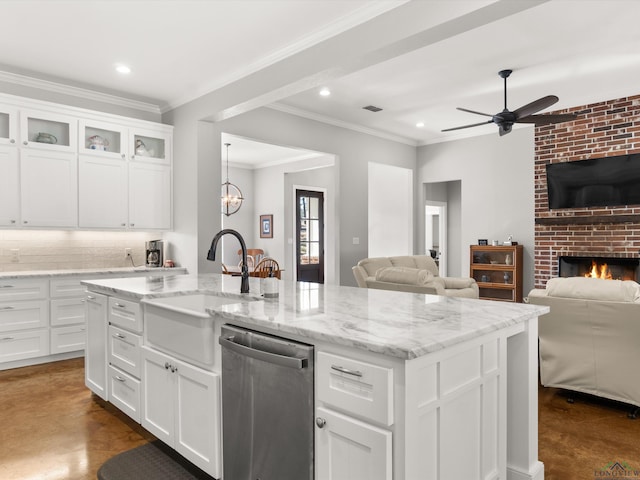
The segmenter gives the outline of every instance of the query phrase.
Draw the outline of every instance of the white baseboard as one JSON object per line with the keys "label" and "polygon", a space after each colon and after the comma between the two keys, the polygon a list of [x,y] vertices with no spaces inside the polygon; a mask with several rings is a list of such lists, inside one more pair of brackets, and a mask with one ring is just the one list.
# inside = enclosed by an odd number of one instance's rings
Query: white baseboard
{"label": "white baseboard", "polygon": [[507,480],[544,480],[544,465],[541,461],[537,461],[531,470],[527,472],[513,467],[507,466]]}

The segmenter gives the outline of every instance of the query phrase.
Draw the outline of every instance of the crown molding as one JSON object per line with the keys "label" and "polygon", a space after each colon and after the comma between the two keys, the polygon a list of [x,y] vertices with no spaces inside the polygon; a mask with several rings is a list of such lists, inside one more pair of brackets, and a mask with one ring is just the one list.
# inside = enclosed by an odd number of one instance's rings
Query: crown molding
{"label": "crown molding", "polygon": [[0,71],[0,81],[62,94],[115,105],[135,109],[141,111],[157,114],[161,114],[161,108],[157,105],[99,92],[79,87],[67,85],[47,80],[40,79],[24,75],[4,71]]}
{"label": "crown molding", "polygon": [[279,103],[274,103],[264,107],[298,116],[323,123],[355,131],[361,133],[381,138],[416,147],[419,145],[417,141],[400,136],[362,126],[354,123],[347,122],[305,110]]}

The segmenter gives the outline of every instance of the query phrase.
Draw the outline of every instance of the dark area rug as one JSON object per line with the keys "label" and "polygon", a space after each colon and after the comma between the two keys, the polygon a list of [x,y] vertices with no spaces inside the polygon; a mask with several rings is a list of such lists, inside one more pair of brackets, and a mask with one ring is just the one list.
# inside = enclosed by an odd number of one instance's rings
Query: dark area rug
{"label": "dark area rug", "polygon": [[212,480],[213,478],[192,464],[160,441],[154,441],[119,454],[106,461],[100,468],[97,473],[98,480]]}

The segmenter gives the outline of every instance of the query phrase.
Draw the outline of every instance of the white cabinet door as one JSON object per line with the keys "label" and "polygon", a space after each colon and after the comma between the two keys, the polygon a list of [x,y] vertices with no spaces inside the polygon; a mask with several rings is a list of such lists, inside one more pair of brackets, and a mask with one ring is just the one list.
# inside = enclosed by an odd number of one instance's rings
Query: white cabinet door
{"label": "white cabinet door", "polygon": [[129,141],[127,128],[123,126],[110,123],[84,119],[79,119],[78,152],[82,155],[86,155],[95,156],[103,159],[122,160],[126,160],[128,153],[128,143]]}
{"label": "white cabinet door", "polygon": [[221,478],[221,465],[220,380],[218,375],[177,360],[148,347],[142,347],[142,426],[200,468],[215,478]]}
{"label": "white cabinet door", "polygon": [[79,227],[126,228],[128,217],[128,196],[127,163],[121,158],[114,159],[88,155],[79,155]]}
{"label": "white cabinet door", "polygon": [[17,145],[18,141],[17,137],[18,119],[18,114],[17,109],[4,105],[0,105],[0,144],[4,144]]}
{"label": "white cabinet door", "polygon": [[316,479],[321,480],[392,480],[392,433],[374,426],[324,408],[320,407],[316,409],[318,419],[325,422],[323,427],[316,429]]}
{"label": "white cabinet door", "polygon": [[107,378],[107,319],[108,297],[104,295],[89,292],[86,296],[86,300],[85,304],[87,324],[86,323],[85,376],[85,385],[97,395],[106,400],[108,399]]}
{"label": "white cabinet door", "polygon": [[21,140],[20,144],[23,148],[47,150],[51,152],[77,152],[77,118],[70,116],[47,112],[34,110],[20,110],[20,134]]}
{"label": "white cabinet door", "polygon": [[163,163],[168,165],[171,163],[172,149],[172,134],[162,129],[151,129],[131,128],[129,131],[129,149],[130,159],[134,161],[141,161],[159,164]]}
{"label": "white cabinet door", "polygon": [[186,458],[215,478],[221,478],[221,427],[220,416],[221,412],[220,381],[219,375],[212,372],[206,371],[179,361],[174,360],[176,382],[176,418],[175,449]]}
{"label": "white cabinet door", "polygon": [[129,169],[129,186],[130,190],[129,205],[129,227],[136,229],[161,229],[166,230],[171,228],[171,166],[142,162],[130,162]]}
{"label": "white cabinet door", "polygon": [[33,149],[22,149],[20,158],[22,222],[24,226],[69,227],[76,227],[78,222],[77,215],[77,156],[73,153],[55,152]]}
{"label": "white cabinet door", "polygon": [[141,421],[142,426],[165,443],[172,446],[174,435],[174,376],[168,367],[172,358],[149,348],[142,347],[142,379],[143,383]]}
{"label": "white cabinet door", "polygon": [[20,219],[19,174],[18,151],[15,146],[6,145],[0,145],[0,226],[18,226]]}

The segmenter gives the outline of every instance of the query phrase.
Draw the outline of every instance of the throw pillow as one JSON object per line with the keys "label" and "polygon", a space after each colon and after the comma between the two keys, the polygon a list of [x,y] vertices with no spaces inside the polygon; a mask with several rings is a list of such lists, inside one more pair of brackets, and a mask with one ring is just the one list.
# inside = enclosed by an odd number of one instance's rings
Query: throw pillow
{"label": "throw pillow", "polygon": [[376,271],[376,280],[384,282],[396,283],[414,285],[425,285],[429,283],[433,280],[433,274],[427,270],[407,267],[385,267]]}
{"label": "throw pillow", "polygon": [[572,277],[568,278],[553,278],[548,281],[546,287],[548,296],[570,298],[578,298],[605,301],[636,302],[640,301],[640,285],[633,281],[609,280],[581,277]]}

